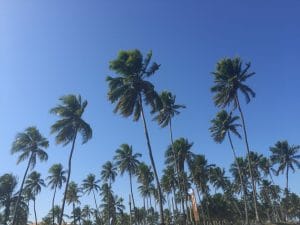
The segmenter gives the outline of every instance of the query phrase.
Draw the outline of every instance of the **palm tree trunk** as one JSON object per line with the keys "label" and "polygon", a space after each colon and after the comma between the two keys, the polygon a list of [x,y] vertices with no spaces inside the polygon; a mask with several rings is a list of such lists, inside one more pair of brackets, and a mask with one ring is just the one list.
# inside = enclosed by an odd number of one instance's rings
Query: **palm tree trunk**
{"label": "palm tree trunk", "polygon": [[288,195],[288,189],[289,185],[288,187],[289,177],[289,166],[287,166],[286,171],[286,192]]}
{"label": "palm tree trunk", "polygon": [[52,219],[53,225],[55,225],[55,222],[54,209],[55,196],[56,196],[57,185],[56,184],[54,191],[54,193],[52,201]]}
{"label": "palm tree trunk", "polygon": [[153,167],[154,174],[157,186],[159,197],[160,216],[160,219],[161,225],[165,225],[163,209],[162,197],[162,193],[158,176],[155,164],[153,157],[152,150],[150,142],[150,139],[148,131],[145,117],[143,108],[141,95],[139,95],[139,100],[141,109],[141,113],[143,121],[145,135],[147,140],[148,151],[152,167]]}
{"label": "palm tree trunk", "polygon": [[175,187],[173,187],[172,190],[173,190],[173,194],[175,201],[175,208],[178,213],[178,209],[176,201],[176,194],[175,190],[176,192]]}
{"label": "palm tree trunk", "polygon": [[36,206],[36,203],[35,198],[34,196],[33,202],[34,210],[35,220],[35,224],[37,225],[38,224],[37,221]]}
{"label": "palm tree trunk", "polygon": [[132,199],[134,211],[136,207],[135,205],[135,202],[133,194],[132,183],[132,176],[131,172],[129,172],[130,184],[131,197]]}
{"label": "palm tree trunk", "polygon": [[242,174],[240,167],[240,166],[237,160],[237,156],[233,144],[231,137],[230,132],[228,132],[228,137],[231,147],[234,157],[235,161],[237,165],[238,171],[240,182],[241,187],[243,191],[244,201],[245,218],[245,224],[247,225],[249,224],[248,213],[247,203],[245,190],[245,186],[243,181]]}
{"label": "palm tree trunk", "polygon": [[74,225],[76,225],[75,211],[75,203],[73,201],[73,221]]}
{"label": "palm tree trunk", "polygon": [[246,146],[247,152],[248,162],[248,166],[251,179],[251,181],[253,192],[253,198],[254,204],[255,216],[256,222],[260,222],[259,216],[257,208],[257,199],[256,188],[254,182],[254,178],[253,178],[251,162],[250,155],[250,150],[248,142],[247,132],[246,130],[246,126],[243,113],[241,108],[239,100],[237,94],[235,97],[235,101],[239,111],[242,121],[244,138]]}
{"label": "palm tree trunk", "polygon": [[197,185],[196,186],[196,191],[199,201],[199,203],[203,219],[203,224],[206,224],[206,218],[203,206],[200,195],[199,189]]}
{"label": "palm tree trunk", "polygon": [[76,129],[74,138],[72,144],[71,151],[69,156],[68,165],[68,175],[66,184],[64,194],[62,205],[61,213],[59,221],[59,225],[62,225],[63,218],[65,205],[66,197],[69,184],[71,172],[72,158],[75,146],[76,139],[77,135],[77,129]]}
{"label": "palm tree trunk", "polygon": [[18,198],[17,199],[17,203],[16,203],[13,216],[12,225],[15,225],[16,216],[17,214],[17,210],[19,206],[20,201],[23,189],[24,183],[25,183],[25,179],[26,179],[29,168],[30,167],[33,155],[32,152],[30,158],[31,159],[29,159],[27,167],[25,171],[25,172],[21,185],[19,192]]}
{"label": "palm tree trunk", "polygon": [[92,190],[94,201],[96,209],[96,217],[98,217],[98,207],[95,195],[94,190]]}
{"label": "palm tree trunk", "polygon": [[7,225],[9,220],[10,213],[11,201],[8,201],[5,206],[4,215],[4,224]]}

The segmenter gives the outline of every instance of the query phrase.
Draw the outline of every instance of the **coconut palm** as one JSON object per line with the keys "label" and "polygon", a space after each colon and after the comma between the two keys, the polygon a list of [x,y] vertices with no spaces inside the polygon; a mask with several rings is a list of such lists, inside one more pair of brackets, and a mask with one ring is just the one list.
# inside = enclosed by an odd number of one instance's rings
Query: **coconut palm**
{"label": "coconut palm", "polygon": [[98,193],[100,189],[100,186],[98,185],[100,181],[101,180],[97,180],[95,175],[94,174],[90,174],[86,177],[87,178],[83,180],[82,189],[84,193],[89,195],[91,192],[93,195],[94,201],[96,209],[97,212],[98,210],[98,204],[97,204],[95,192]]}
{"label": "coconut palm", "polygon": [[[152,52],[149,52],[145,58],[139,50],[132,50],[130,51],[121,51],[118,56],[117,59],[110,62],[110,69],[116,72],[119,76],[115,77],[108,76],[106,80],[109,84],[109,88],[108,97],[111,103],[117,103],[114,112],[118,112],[125,117],[133,116],[134,121],[138,121],[142,117],[149,155],[156,182],[156,184],[159,194],[159,198],[161,198],[161,190],[152,150],[151,144],[144,111],[144,103],[147,105],[151,105],[153,111],[158,108],[159,98],[152,83],[147,80],[151,76],[156,73],[160,66],[155,62],[150,65],[150,63],[152,56]],[[160,215],[161,223],[164,224],[163,207],[161,199],[159,203],[160,207]]]}
{"label": "coconut palm", "polygon": [[[238,129],[241,125],[237,122],[240,118],[237,116],[232,116],[232,112],[228,114],[225,110],[221,110],[221,111],[217,113],[216,118],[215,118],[211,121],[212,125],[210,128],[211,135],[216,143],[222,143],[226,137],[227,136],[229,141],[234,158],[235,162],[237,159],[237,157],[235,149],[232,141],[231,134],[233,134],[239,138],[241,138],[241,136],[238,130]],[[244,202],[245,220],[245,224],[249,224],[248,214],[247,201],[245,195],[245,193],[243,193],[244,197]],[[238,164],[236,161],[237,169],[238,167],[239,182],[242,188],[244,186],[243,181],[242,174]],[[244,188],[241,189],[244,190]]]}
{"label": "coconut palm", "polygon": [[[250,150],[247,133],[246,125],[243,112],[240,104],[239,95],[240,91],[243,94],[246,100],[246,103],[249,103],[251,99],[255,97],[255,93],[250,87],[245,84],[248,78],[252,77],[255,73],[249,71],[251,63],[246,63],[244,68],[243,65],[243,61],[238,57],[232,59],[230,58],[225,58],[218,62],[216,67],[216,71],[212,73],[214,76],[214,85],[211,89],[212,92],[215,93],[214,98],[215,105],[218,107],[224,108],[228,106],[233,105],[233,109],[238,109],[242,122],[243,134],[247,152],[249,157]],[[259,216],[257,208],[257,201],[256,190],[251,168],[251,161],[248,157],[248,164],[253,192],[253,200],[254,204],[255,214],[256,221],[259,221]]]}
{"label": "coconut palm", "polygon": [[135,209],[135,204],[132,187],[132,176],[136,175],[140,161],[137,159],[142,156],[140,153],[134,153],[133,155],[133,151],[132,147],[127,144],[122,144],[119,149],[116,150],[116,154],[114,158],[114,159],[119,170],[121,175],[123,175],[126,171],[129,175],[131,195],[131,197],[133,202],[133,206]]}
{"label": "coconut palm", "polygon": [[44,181],[41,177],[41,174],[35,171],[34,171],[30,174],[29,174],[27,179],[25,183],[25,189],[30,190],[31,193],[33,197],[33,203],[35,219],[36,225],[37,223],[36,204],[36,196],[41,192],[41,188],[46,186]]}
{"label": "coconut palm", "polygon": [[48,156],[45,150],[48,148],[49,144],[48,140],[40,134],[39,130],[35,127],[29,127],[23,132],[17,134],[15,139],[12,145],[11,153],[14,154],[18,153],[20,154],[17,161],[17,164],[28,159],[27,167],[26,168],[22,181],[14,211],[12,225],[16,225],[15,222],[17,212],[21,198],[22,193],[26,177],[28,172],[30,168],[32,169],[35,167],[37,160],[43,161],[47,161]]}
{"label": "coconut palm", "polygon": [[13,201],[14,195],[15,190],[17,185],[17,178],[12,174],[5,174],[1,176],[0,177],[0,208],[3,207],[4,207],[3,219],[1,220],[0,221],[5,225],[9,224],[8,223],[11,211],[11,206]]}
{"label": "coconut palm", "polygon": [[[65,175],[67,171],[64,170],[62,165],[60,164],[53,164],[49,169],[49,171],[47,171],[51,174],[46,178],[48,181],[48,187],[49,185],[52,190],[54,189],[54,192],[52,200],[52,209],[54,209],[55,199],[57,188],[60,189],[62,188],[63,183],[67,182],[66,181],[66,177]],[[52,221],[53,225],[54,225],[54,220],[55,218],[53,213],[52,216]]]}
{"label": "coconut palm", "polygon": [[289,183],[288,185],[289,179],[289,172],[291,169],[294,173],[296,168],[300,170],[300,154],[298,154],[300,147],[299,145],[291,145],[286,141],[278,141],[273,147],[269,147],[272,154],[271,156],[271,160],[273,164],[278,165],[277,172],[277,176],[280,172],[284,173],[285,171],[286,175],[286,190],[288,193]]}
{"label": "coconut palm", "polygon": [[[140,192],[141,195],[142,193],[143,201],[144,208],[145,210],[146,197],[147,199],[148,195],[146,195],[151,193],[150,190],[151,190],[150,187],[154,185],[152,183],[154,179],[153,171],[152,173],[151,169],[152,168],[143,162],[138,165],[137,173],[137,182],[141,184],[138,188]],[[149,193],[146,192],[148,192],[149,190]]]}
{"label": "coconut palm", "polygon": [[[68,205],[72,204],[73,205],[73,209],[72,212],[74,212],[76,204],[80,204],[80,199],[79,201],[81,190],[75,182],[71,181],[68,187],[67,193],[66,196],[66,201]],[[74,213],[73,214],[73,219],[74,225],[76,225],[76,218]]]}
{"label": "coconut palm", "polygon": [[62,222],[65,205],[66,197],[70,179],[72,164],[72,158],[75,147],[75,144],[78,133],[81,134],[82,140],[82,145],[89,141],[92,137],[92,130],[89,124],[84,121],[82,117],[85,111],[86,107],[88,103],[86,100],[82,101],[81,96],[67,95],[60,98],[61,104],[58,105],[50,110],[50,113],[57,115],[62,118],[57,121],[51,126],[51,133],[56,135],[56,143],[65,146],[71,143],[72,145],[68,161],[68,171],[66,184],[63,197],[61,215],[59,225],[62,225]]}
{"label": "coconut palm", "polygon": [[101,174],[101,178],[105,183],[108,182],[109,182],[110,187],[113,181],[114,182],[117,175],[117,169],[113,162],[109,161],[107,161],[102,167]]}

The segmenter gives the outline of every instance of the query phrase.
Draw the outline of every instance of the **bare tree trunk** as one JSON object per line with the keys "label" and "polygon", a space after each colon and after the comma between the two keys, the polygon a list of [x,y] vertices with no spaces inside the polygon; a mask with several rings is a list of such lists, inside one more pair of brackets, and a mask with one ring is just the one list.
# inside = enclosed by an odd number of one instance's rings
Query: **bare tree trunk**
{"label": "bare tree trunk", "polygon": [[34,211],[35,221],[36,225],[38,224],[37,221],[36,207],[36,205],[35,196],[33,200]]}
{"label": "bare tree trunk", "polygon": [[250,156],[250,148],[248,143],[248,139],[247,135],[246,126],[243,113],[241,108],[239,100],[237,94],[235,97],[235,101],[237,106],[240,113],[240,114],[242,121],[244,138],[246,146],[247,153],[248,159],[248,166],[251,179],[251,181],[253,192],[253,197],[255,214],[255,218],[256,222],[260,222],[259,216],[257,208],[257,198],[256,189],[253,176],[252,169],[251,161]]}
{"label": "bare tree trunk", "polygon": [[54,194],[52,200],[52,219],[53,225],[55,225],[55,222],[54,209],[55,196],[56,196],[57,185],[56,185],[54,190]]}
{"label": "bare tree trunk", "polygon": [[157,186],[159,198],[160,215],[160,219],[161,225],[165,225],[163,208],[162,197],[162,193],[158,176],[155,164],[152,152],[151,144],[150,143],[150,139],[148,131],[145,117],[142,103],[142,99],[140,95],[139,94],[139,99],[141,110],[142,119],[143,119],[144,130],[147,142],[149,156],[150,158],[151,164],[153,168],[155,178]]}
{"label": "bare tree trunk", "polygon": [[72,158],[75,146],[76,139],[77,135],[77,129],[76,129],[74,138],[72,144],[71,151],[69,156],[68,165],[68,175],[66,184],[63,198],[61,213],[59,220],[59,225],[62,225],[63,218],[65,205],[66,197],[69,184],[70,180],[71,170],[72,162]]}

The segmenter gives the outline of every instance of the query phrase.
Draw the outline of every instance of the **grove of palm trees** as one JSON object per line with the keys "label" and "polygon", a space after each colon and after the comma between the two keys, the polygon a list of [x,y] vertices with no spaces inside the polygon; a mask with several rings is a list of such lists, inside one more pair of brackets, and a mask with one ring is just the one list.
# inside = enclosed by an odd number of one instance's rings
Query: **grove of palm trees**
{"label": "grove of palm trees", "polygon": [[[189,87],[183,90],[187,98],[186,102],[171,88],[178,85],[175,77],[170,84],[159,78],[168,71],[160,61],[159,54],[140,48],[137,40],[136,47],[117,47],[124,50],[110,52],[110,60],[105,62],[107,74],[97,74],[97,84],[92,79],[90,85],[106,86],[106,103],[110,108],[97,109],[99,113],[91,113],[94,103],[103,99],[97,91],[85,92],[91,87],[76,81],[76,76],[70,77],[68,83],[76,83],[72,92],[57,94],[57,99],[45,99],[34,93],[41,103],[36,105],[36,109],[45,112],[41,116],[47,123],[41,124],[38,116],[36,124],[20,112],[20,118],[16,118],[16,122],[23,119],[29,126],[14,131],[15,135],[10,144],[10,149],[0,148],[4,152],[8,153],[15,164],[4,168],[0,167],[0,225],[167,225],[263,225],[300,224],[300,200],[299,189],[300,155],[300,144],[285,138],[287,134],[278,130],[264,134],[277,139],[265,138],[260,131],[264,127],[253,127],[253,107],[259,115],[261,106],[255,102],[260,98],[261,88],[258,92],[255,85],[260,82],[267,82],[265,76],[255,71],[257,59],[248,60],[248,56],[238,56],[228,53],[220,55],[216,61],[211,62],[211,70],[198,76],[209,77],[209,82],[199,85],[207,87],[205,91],[214,111],[209,111],[208,127],[203,126],[200,118],[207,113],[206,107]],[[209,141],[197,134],[192,137],[188,135],[192,123],[199,125],[209,135]],[[104,117],[100,129],[94,129],[102,111],[108,110],[112,117],[107,119],[113,125],[107,125]],[[201,60],[182,55],[182,64],[174,63],[173,67],[185,67],[184,60],[198,60],[197,65],[201,67]],[[263,118],[275,124],[282,120],[287,121],[288,113],[273,121],[272,108],[269,113],[271,118]],[[212,149],[205,149],[206,142],[212,142],[212,148],[223,148],[216,154],[211,154]],[[190,111],[197,112],[198,121],[182,116]],[[109,131],[125,135],[119,139],[105,136]],[[108,137],[114,141],[112,146],[101,145]],[[188,73],[183,75],[186,83],[179,84],[184,88],[190,80]],[[273,84],[270,77],[268,83],[264,83],[265,91]],[[190,101],[196,101],[197,108],[188,106]],[[52,103],[50,108],[43,108],[44,102]],[[68,85],[56,78],[57,85]],[[87,71],[84,79],[88,79],[89,68],[82,68]],[[259,143],[263,143],[267,148],[259,149]],[[28,102],[37,100],[28,97]],[[147,49],[153,48],[150,42]],[[26,83],[17,84],[19,88]],[[267,139],[276,141],[266,143]],[[139,134],[135,133],[130,129],[135,129]],[[97,140],[97,145],[90,145]],[[4,165],[6,159],[0,161]],[[284,105],[277,106],[285,109]]]}

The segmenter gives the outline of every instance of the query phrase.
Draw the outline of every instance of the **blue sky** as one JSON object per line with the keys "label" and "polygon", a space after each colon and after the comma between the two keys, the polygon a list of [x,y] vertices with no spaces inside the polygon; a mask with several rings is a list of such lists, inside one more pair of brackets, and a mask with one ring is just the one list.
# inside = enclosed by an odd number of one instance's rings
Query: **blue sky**
{"label": "blue sky", "polygon": [[[243,104],[247,123],[251,149],[267,155],[270,147],[277,141],[286,139],[292,144],[299,144],[299,111],[300,107],[299,98],[300,73],[298,64],[300,56],[300,2],[296,0],[284,1],[240,1],[236,0],[190,1],[144,1],[138,0],[116,1],[58,1],[27,1],[1,0],[0,5],[0,146],[1,150],[0,167],[0,174],[13,171],[21,180],[26,162],[16,166],[17,156],[10,156],[11,144],[17,132],[23,131],[27,126],[36,125],[50,141],[49,162],[36,165],[36,169],[46,176],[48,168],[54,163],[60,162],[66,165],[70,147],[63,148],[54,144],[54,137],[50,135],[50,127],[57,118],[49,113],[49,109],[58,103],[58,97],[68,93],[81,94],[89,103],[85,116],[86,121],[90,123],[94,132],[94,138],[87,144],[82,146],[77,143],[73,164],[72,180],[79,182],[91,171],[99,176],[101,166],[104,162],[111,159],[119,145],[123,143],[132,144],[135,151],[143,152],[143,160],[149,162],[141,123],[135,123],[112,113],[113,107],[107,100],[107,87],[105,76],[114,74],[108,68],[108,62],[116,57],[119,50],[139,48],[144,54],[152,50],[154,60],[162,65],[160,70],[152,79],[158,91],[169,90],[176,94],[178,103],[186,104],[187,108],[174,121],[174,137],[185,137],[194,143],[193,150],[197,153],[205,154],[211,163],[215,163],[226,168],[233,160],[228,144],[217,145],[212,140],[208,131],[210,121],[217,111],[213,104],[210,89],[212,82],[212,72],[217,61],[226,56],[230,57],[239,56],[252,63],[252,70],[257,73],[248,83],[256,91],[257,97],[248,105]],[[152,140],[155,160],[160,171],[162,169],[164,152],[169,142],[168,130],[159,128],[148,115],[150,134]],[[52,193],[48,189],[41,192],[38,203],[38,213],[39,219],[49,211]],[[115,192],[127,199],[129,187],[127,176],[119,179],[114,185]],[[299,170],[289,178],[292,191],[300,193]],[[244,147],[241,141],[235,140],[239,155],[244,155]],[[82,204],[89,202],[93,204],[90,198],[83,198]],[[275,180],[283,186],[283,177],[279,177]]]}

